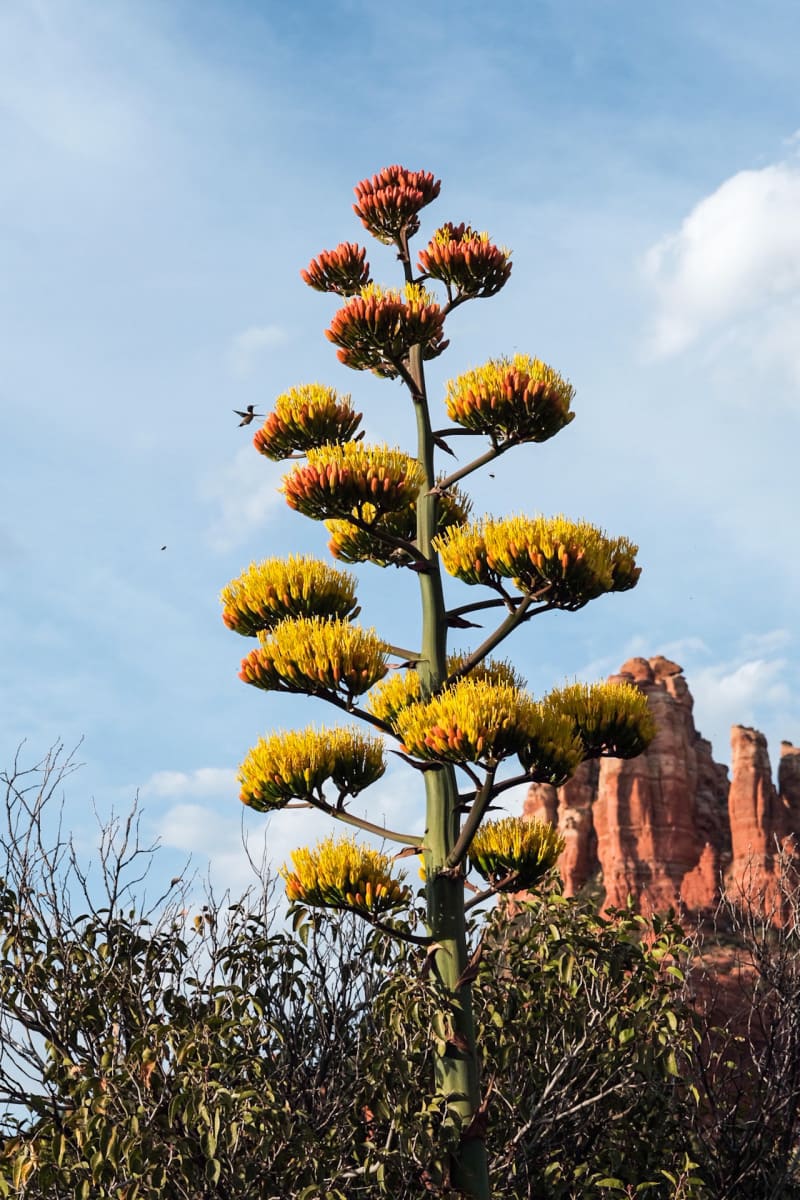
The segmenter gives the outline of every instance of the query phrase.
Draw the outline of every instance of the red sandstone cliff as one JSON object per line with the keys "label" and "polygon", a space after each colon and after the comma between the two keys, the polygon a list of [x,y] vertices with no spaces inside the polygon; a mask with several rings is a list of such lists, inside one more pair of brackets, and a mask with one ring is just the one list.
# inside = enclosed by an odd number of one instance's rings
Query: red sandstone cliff
{"label": "red sandstone cliff", "polygon": [[558,790],[546,785],[531,785],[523,812],[557,824],[568,843],[559,864],[567,895],[572,895],[601,870],[608,906],[623,906],[630,894],[643,912],[662,911],[671,906],[702,914],[715,908],[722,875],[734,885],[771,891],[778,846],[800,831],[800,749],[783,742],[777,790],[773,784],[765,738],[758,732],[735,725],[732,732],[732,778],[729,785],[727,768],[713,760],[710,743],[697,732],[692,715],[693,701],[680,666],[660,656],[651,659],[633,658],[612,679],[634,683],[647,695],[657,726],[657,735],[646,752],[634,760],[604,759],[583,764],[574,778]]}

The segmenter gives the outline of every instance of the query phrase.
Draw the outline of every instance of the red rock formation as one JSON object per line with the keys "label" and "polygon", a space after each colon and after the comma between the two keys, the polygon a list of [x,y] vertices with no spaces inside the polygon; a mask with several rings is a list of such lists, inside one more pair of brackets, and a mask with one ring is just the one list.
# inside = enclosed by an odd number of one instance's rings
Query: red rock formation
{"label": "red rock formation", "polygon": [[624,664],[616,680],[634,682],[647,696],[657,725],[657,735],[646,753],[633,760],[604,759],[601,766],[595,814],[599,859],[602,865],[608,906],[624,905],[630,893],[642,911],[659,911],[691,901],[692,908],[709,908],[714,904],[722,860],[727,849],[724,826],[724,791],[721,795],[719,766],[712,761],[708,744],[697,734],[692,715],[693,701],[679,665],[659,656],[650,660],[634,659]]}
{"label": "red rock formation", "polygon": [[581,764],[574,776],[559,791],[547,784],[532,784],[524,805],[524,815],[557,825],[566,841],[566,847],[560,858],[559,866],[566,896],[574,896],[598,871],[597,845],[592,808],[597,793],[600,764],[596,759]]}
{"label": "red rock formation", "polygon": [[800,830],[800,747],[796,747],[787,741],[781,741],[781,747],[778,774],[778,787],[788,811],[788,817],[792,831]]}
{"label": "red rock formation", "polygon": [[729,796],[729,806],[733,851],[730,879],[736,889],[769,906],[775,901],[780,851],[790,848],[800,829],[798,822],[800,793],[800,752],[789,743],[782,743],[781,767],[779,771],[779,792],[773,782],[766,740],[763,734],[749,727],[733,726],[731,735],[733,776]]}
{"label": "red rock formation", "polygon": [[710,744],[696,731],[692,713],[693,701],[680,666],[662,657],[629,659],[613,679],[634,683],[647,695],[657,726],[657,735],[646,753],[631,761],[608,759],[584,764],[574,778],[558,791],[545,785],[531,785],[523,812],[556,823],[568,842],[560,863],[566,894],[573,895],[600,869],[606,891],[606,906],[621,906],[631,894],[642,912],[661,911],[672,906],[702,914],[715,908],[723,873],[735,886],[754,881],[773,886],[778,846],[800,832],[800,749],[783,742],[777,790],[772,780],[765,739],[755,731],[736,726],[733,731],[733,780],[729,787],[727,769],[713,760]]}

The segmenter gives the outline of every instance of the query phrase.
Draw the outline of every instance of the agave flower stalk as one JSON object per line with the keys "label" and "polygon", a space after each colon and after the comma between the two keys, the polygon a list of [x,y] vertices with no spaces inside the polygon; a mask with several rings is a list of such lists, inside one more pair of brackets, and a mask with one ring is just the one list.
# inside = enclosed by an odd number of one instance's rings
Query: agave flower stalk
{"label": "agave flower stalk", "polygon": [[[448,859],[457,841],[459,830],[459,797],[454,765],[445,763],[440,770],[423,773],[426,793],[426,832],[424,849],[427,925],[434,944],[440,947],[434,959],[439,977],[452,996],[450,1014],[456,1036],[466,1049],[463,1054],[436,1057],[436,1086],[439,1094],[460,1097],[452,1105],[465,1130],[469,1130],[481,1103],[480,1069],[477,1052],[470,980],[464,978],[468,955],[463,872],[449,870]],[[417,456],[423,475],[417,499],[417,548],[430,562],[430,571],[419,575],[422,617],[422,660],[419,669],[422,699],[427,700],[443,687],[448,676],[446,607],[441,569],[434,542],[438,529],[439,497],[436,492],[435,447],[427,396],[422,347],[417,346],[409,356],[408,373],[417,426]],[[488,1163],[484,1141],[471,1137],[464,1140],[454,1166],[456,1183],[468,1194],[482,1200],[489,1197]],[[412,277],[407,252],[403,262],[408,282]]]}
{"label": "agave flower stalk", "polygon": [[[638,754],[654,733],[645,697],[635,689],[613,685],[569,685],[537,700],[511,665],[488,656],[531,617],[556,609],[573,611],[604,594],[631,589],[638,582],[637,547],[580,520],[524,515],[471,519],[469,501],[455,485],[514,446],[547,441],[571,423],[574,388],[556,369],[530,355],[493,359],[448,383],[444,402],[452,428],[433,429],[424,366],[446,349],[445,321],[463,302],[499,293],[511,274],[511,254],[468,224],[440,224],[413,267],[408,242],[420,229],[421,213],[439,194],[440,184],[431,174],[394,165],[357,184],[354,210],[371,237],[395,250],[404,275],[399,289],[374,284],[363,246],[348,241],[316,256],[301,274],[308,286],[343,297],[326,333],[344,366],[401,383],[409,393],[416,420],[416,452],[362,443],[351,399],[315,383],[281,395],[254,440],[258,451],[272,459],[303,457],[285,476],[282,489],[289,507],[326,525],[333,555],[345,562],[394,566],[417,573],[421,613],[419,649],[407,654],[353,623],[358,611],[352,577],[312,559],[269,560],[252,566],[222,592],[224,623],[259,643],[242,661],[241,678],[263,690],[314,696],[374,725],[424,781],[427,821],[420,835],[395,832],[348,812],[344,803],[379,778],[384,769],[384,737],[361,737],[355,727],[271,734],[254,747],[239,770],[242,800],[264,812],[302,801],[337,819],[396,841],[423,858],[425,938],[386,922],[411,902],[411,892],[384,852],[334,838],[295,853],[282,873],[291,902],[355,912],[380,930],[427,946],[426,965],[442,985],[443,1018],[453,1033],[445,1050],[435,1056],[435,1091],[461,1137],[441,1183],[471,1200],[489,1200],[485,1111],[471,1002],[478,960],[469,956],[466,912],[482,899],[503,890],[536,886],[555,863],[563,843],[554,829],[512,818],[487,823],[491,802],[510,787],[535,780],[561,785],[587,757]],[[475,648],[456,655],[448,651],[449,630],[475,625],[467,617],[497,609],[498,619]],[[488,437],[489,449],[448,473],[436,470],[437,451],[453,454],[449,437]],[[447,608],[444,575],[489,592],[491,598]],[[467,871],[481,875],[489,888],[465,902]],[[459,795],[456,771],[464,772],[473,789]],[[389,675],[389,657],[396,652],[408,660]],[[516,758],[520,773],[497,772]]]}

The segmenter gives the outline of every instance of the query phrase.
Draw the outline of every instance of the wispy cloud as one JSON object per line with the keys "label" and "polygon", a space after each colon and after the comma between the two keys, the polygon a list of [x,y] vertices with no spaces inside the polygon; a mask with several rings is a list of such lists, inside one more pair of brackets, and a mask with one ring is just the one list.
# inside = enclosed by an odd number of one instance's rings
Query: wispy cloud
{"label": "wispy cloud", "polygon": [[260,829],[250,837],[242,818],[242,810],[228,802],[217,807],[185,801],[171,806],[155,825],[157,836],[163,846],[191,858],[191,866],[202,877],[208,875],[216,891],[240,895],[256,882],[256,878],[251,861],[260,864],[264,857],[265,829]]}
{"label": "wispy cloud", "polygon": [[745,724],[752,722],[757,707],[789,702],[790,690],[784,677],[787,666],[786,659],[749,659],[737,664],[723,663],[693,671],[691,685],[696,700],[706,711],[726,716],[729,723]]}
{"label": "wispy cloud", "polygon": [[728,760],[731,726],[735,724],[756,727],[766,734],[771,747],[775,750],[781,738],[793,738],[800,714],[798,699],[791,686],[791,636],[786,629],[741,634],[736,654],[709,664],[706,650],[700,663],[693,654],[679,660],[685,668],[686,677],[695,701],[695,720],[698,730],[713,743],[715,757],[724,761]]}
{"label": "wispy cloud", "polygon": [[261,359],[270,351],[284,344],[288,339],[288,334],[282,327],[275,325],[250,327],[234,336],[229,347],[228,359],[232,373],[239,378],[246,378],[253,374]]}
{"label": "wispy cloud", "polygon": [[[251,859],[259,865],[264,860],[273,876],[297,846],[310,844],[332,833],[347,837],[354,833],[315,809],[280,810],[267,815],[254,813],[236,802],[238,791],[233,770],[205,767],[188,772],[164,771],[154,774],[141,789],[142,795],[162,796],[174,801],[155,823],[154,830],[163,846],[192,857],[194,867],[203,875],[207,864],[214,888],[242,891],[255,881]],[[351,802],[349,811],[390,828],[421,834],[424,826],[424,802],[422,789],[409,786],[407,769],[391,769],[361,800]],[[380,837],[356,834],[361,839],[380,845]],[[383,848],[393,852],[396,844],[385,842]],[[413,863],[408,874],[414,875]]]}
{"label": "wispy cloud", "polygon": [[190,772],[164,770],[154,773],[140,789],[142,796],[172,797],[212,797],[223,798],[237,795],[236,771],[231,768],[202,767]]}
{"label": "wispy cloud", "polygon": [[283,499],[278,489],[285,468],[280,464],[273,463],[254,452],[249,437],[247,444],[236,455],[233,461],[205,481],[202,492],[219,510],[208,531],[208,539],[213,549],[223,552],[235,548],[247,540],[250,534],[266,523],[275,512],[283,508]]}
{"label": "wispy cloud", "polygon": [[793,637],[788,629],[776,629],[762,633],[749,633],[742,635],[740,642],[742,653],[748,656],[768,656],[787,649],[793,641]]}
{"label": "wispy cloud", "polygon": [[786,366],[800,377],[800,163],[795,157],[759,169],[739,171],[693,208],[677,231],[666,236],[648,251],[643,262],[643,274],[653,293],[656,307],[650,338],[650,350],[657,358],[676,354],[699,342],[711,340],[722,354],[733,340],[763,364]]}

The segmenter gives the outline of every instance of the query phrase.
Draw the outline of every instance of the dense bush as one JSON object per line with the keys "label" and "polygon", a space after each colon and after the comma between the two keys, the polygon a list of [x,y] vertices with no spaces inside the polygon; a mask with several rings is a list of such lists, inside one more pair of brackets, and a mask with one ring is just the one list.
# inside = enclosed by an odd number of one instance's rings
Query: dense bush
{"label": "dense bush", "polygon": [[[104,832],[100,880],[88,881],[68,841],[46,838],[45,810],[66,765],[57,754],[32,772],[8,776],[0,916],[2,935],[0,1093],[5,1102],[0,1187],[5,1193],[36,1197],[252,1197],[411,1197],[444,1191],[447,1151],[459,1139],[444,1103],[426,1099],[434,1054],[458,1049],[444,993],[423,950],[388,941],[356,922],[303,917],[291,933],[277,922],[262,887],[234,904],[208,900],[193,917],[180,894],[142,915],[131,896],[152,851],[139,845],[133,821]],[[689,1048],[690,1026],[679,999],[680,932],[670,924],[647,931],[631,912],[605,922],[552,890],[513,917],[500,910],[488,920],[474,956],[479,1031],[493,1072],[486,1115],[494,1188],[501,1197],[616,1194],[614,1185],[653,1180],[656,1195],[671,1195],[664,1172],[680,1173],[685,1147],[677,1124],[684,1106],[678,1079]]]}
{"label": "dense bush", "polygon": [[716,1200],[800,1200],[800,881],[795,847],[781,848],[774,886],[761,887],[757,868],[749,885],[722,896],[713,936],[698,940],[693,978],[700,987],[705,1012],[690,1069],[701,1101],[694,1136],[709,1195]]}
{"label": "dense bush", "polygon": [[[428,1086],[436,1054],[458,1052],[458,1040],[430,953],[388,940],[356,921],[299,914],[293,931],[279,923],[261,884],[236,903],[207,896],[205,905],[191,905],[179,885],[143,914],[134,900],[154,851],[139,844],[135,819],[105,828],[97,879],[87,878],[69,841],[49,829],[48,806],[71,764],[58,751],[33,770],[6,776],[5,828],[0,859],[0,1102],[0,1193],[37,1200],[98,1196],[134,1200],[258,1197],[262,1200],[351,1200],[359,1197],[447,1195],[447,1157],[461,1134]],[[599,918],[590,904],[564,899],[554,884],[529,904],[498,909],[473,930],[472,962],[479,1036],[486,1056],[488,1098],[474,1134],[486,1133],[494,1195],[508,1200],[634,1197],[669,1200],[762,1200],[800,1197],[795,1168],[799,1103],[797,923],[778,928],[754,907],[728,901],[728,925],[750,958],[749,1008],[724,1029],[703,1028],[687,1002],[684,935],[671,920],[646,922],[630,910]],[[798,904],[787,881],[785,902]]]}

